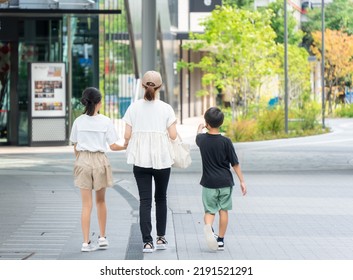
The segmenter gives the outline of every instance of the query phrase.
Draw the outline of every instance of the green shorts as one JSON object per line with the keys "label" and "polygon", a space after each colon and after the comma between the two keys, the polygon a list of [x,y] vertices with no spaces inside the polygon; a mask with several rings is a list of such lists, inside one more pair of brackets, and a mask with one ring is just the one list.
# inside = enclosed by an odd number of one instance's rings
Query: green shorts
{"label": "green shorts", "polygon": [[205,213],[215,214],[220,210],[232,210],[232,192],[233,188],[231,187],[215,188],[216,189],[203,187],[202,190],[202,199]]}

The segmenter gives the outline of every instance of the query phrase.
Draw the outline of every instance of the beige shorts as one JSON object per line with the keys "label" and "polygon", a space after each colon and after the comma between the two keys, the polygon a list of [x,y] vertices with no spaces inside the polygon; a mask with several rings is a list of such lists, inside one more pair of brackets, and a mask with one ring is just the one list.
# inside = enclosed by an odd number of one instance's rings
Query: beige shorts
{"label": "beige shorts", "polygon": [[113,181],[112,170],[108,159],[105,153],[97,152],[79,151],[74,165],[74,184],[78,187],[84,189],[88,189],[97,191],[103,188],[110,187],[113,185]]}

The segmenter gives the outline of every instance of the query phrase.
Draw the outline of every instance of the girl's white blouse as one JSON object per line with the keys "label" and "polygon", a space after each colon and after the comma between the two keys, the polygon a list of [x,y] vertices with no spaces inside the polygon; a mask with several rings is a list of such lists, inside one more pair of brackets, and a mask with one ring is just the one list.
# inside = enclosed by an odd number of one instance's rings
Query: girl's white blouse
{"label": "girl's white blouse", "polygon": [[70,142],[77,143],[76,150],[81,151],[101,152],[105,152],[109,150],[109,145],[115,143],[118,139],[114,126],[110,118],[100,114],[94,116],[90,116],[83,114],[76,118],[73,124],[70,136]]}

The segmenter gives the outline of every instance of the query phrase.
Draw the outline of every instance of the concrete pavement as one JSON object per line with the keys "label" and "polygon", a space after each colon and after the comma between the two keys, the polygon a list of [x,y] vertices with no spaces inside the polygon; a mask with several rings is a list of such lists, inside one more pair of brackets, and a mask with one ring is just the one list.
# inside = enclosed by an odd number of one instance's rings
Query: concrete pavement
{"label": "concrete pavement", "polygon": [[[331,133],[313,137],[235,144],[250,193],[242,198],[237,185],[234,192],[234,209],[230,213],[230,221],[225,242],[227,249],[223,252],[209,252],[203,237],[203,213],[199,181],[201,173],[201,162],[198,150],[193,142],[197,127],[203,118],[188,119],[178,129],[184,140],[192,144],[193,165],[185,170],[173,170],[168,193],[168,219],[167,238],[169,242],[169,249],[142,255],[141,248],[142,244],[138,224],[138,199],[137,190],[130,166],[126,165],[124,152],[108,153],[114,172],[115,186],[107,191],[108,218],[107,227],[110,249],[87,253],[80,253],[81,240],[80,215],[81,203],[78,189],[73,186],[72,177],[73,156],[71,147],[32,148],[28,147],[0,147],[0,260],[22,259],[85,260],[93,259],[108,260],[152,260],[292,260],[353,259],[353,190],[352,186],[353,176],[353,126],[351,120],[333,120],[328,123],[335,130]],[[92,240],[96,239],[98,227],[94,209],[92,216]]]}

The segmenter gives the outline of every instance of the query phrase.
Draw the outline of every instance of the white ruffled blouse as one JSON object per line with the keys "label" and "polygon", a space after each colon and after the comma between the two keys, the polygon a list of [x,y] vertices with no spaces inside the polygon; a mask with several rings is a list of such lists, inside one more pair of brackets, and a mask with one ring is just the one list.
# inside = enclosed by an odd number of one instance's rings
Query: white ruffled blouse
{"label": "white ruffled blouse", "polygon": [[168,127],[173,124],[176,120],[175,114],[173,108],[168,104],[160,100],[148,101],[141,99],[131,104],[124,115],[123,120],[132,127],[132,133],[126,152],[128,164],[133,164],[140,167],[159,169],[170,168],[173,163],[174,154],[167,131]]}

